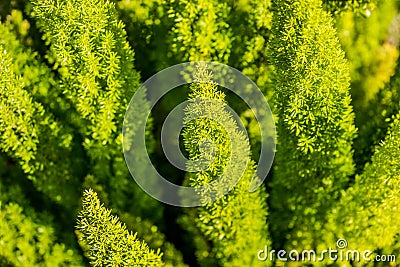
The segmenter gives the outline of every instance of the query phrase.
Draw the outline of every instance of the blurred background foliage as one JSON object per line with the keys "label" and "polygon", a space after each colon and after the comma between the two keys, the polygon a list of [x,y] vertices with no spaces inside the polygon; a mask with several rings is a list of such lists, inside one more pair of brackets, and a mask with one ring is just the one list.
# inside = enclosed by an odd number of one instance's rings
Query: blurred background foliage
{"label": "blurred background foliage", "polygon": [[[273,109],[278,128],[278,159],[259,195],[262,203],[256,203],[236,192],[228,199],[244,202],[237,206],[259,208],[261,214],[254,223],[254,233],[261,233],[264,243],[276,249],[295,247],[325,249],[343,235],[354,245],[385,253],[398,253],[400,245],[398,225],[400,202],[398,198],[400,173],[399,148],[400,77],[399,52],[400,29],[399,0],[347,0],[343,1],[295,0],[109,0],[2,0],[0,7],[0,266],[73,266],[106,265],[107,260],[90,250],[90,232],[83,223],[76,229],[78,215],[108,221],[107,226],[119,233],[114,238],[131,236],[125,245],[142,252],[139,264],[146,264],[148,255],[156,259],[154,266],[245,266],[253,250],[243,251],[243,259],[228,255],[240,255],[246,232],[241,231],[231,239],[232,248],[226,245],[222,228],[212,230],[218,223],[234,225],[228,232],[247,220],[242,211],[232,209],[232,220],[219,221],[223,208],[223,202],[204,210],[176,208],[157,202],[142,191],[130,176],[123,157],[121,139],[122,120],[128,102],[141,83],[162,69],[177,63],[196,60],[217,61],[239,69],[257,84]],[[301,90],[295,91],[293,85],[303,83],[308,86],[307,78],[327,70],[318,66],[303,64],[294,61],[292,55],[309,50],[325,53],[316,56],[304,53],[306,60],[326,60],[345,67],[329,74],[330,80],[317,85],[331,89],[341,96],[324,99],[333,107],[343,106],[337,118],[321,115],[316,108],[299,107],[299,116],[286,112],[296,97],[302,97],[310,106],[323,103],[321,99],[306,96]],[[162,175],[177,184],[189,183],[188,176],[168,163],[160,144],[160,131],[165,117],[172,108],[188,98],[189,87],[174,90],[157,103],[147,124],[148,149],[155,166]],[[260,131],[252,112],[246,104],[230,91],[219,88],[225,95],[225,100],[240,116],[250,137],[251,157],[257,163],[260,147]],[[313,127],[303,118],[309,115],[334,121],[312,138]],[[301,187],[275,188],[299,177],[307,177]],[[304,25],[327,34],[325,42],[302,29]],[[137,105],[137,121],[141,124],[140,111],[146,104],[144,95]],[[283,30],[294,31],[285,42],[276,41],[283,36]],[[289,125],[304,125],[296,134],[288,130]],[[84,190],[89,188],[96,192],[86,193],[82,212],[81,198]],[[312,205],[316,201],[325,202],[323,211]],[[296,65],[311,67],[297,73]],[[119,219],[114,219],[101,204],[111,210]],[[84,207],[98,206],[98,214]],[[297,162],[284,163],[290,154]],[[321,15],[323,19],[310,15],[310,9]],[[292,202],[283,203],[288,195],[293,196]],[[328,187],[318,191],[320,181]],[[312,149],[332,152],[319,154]],[[135,240],[143,241],[147,245],[139,245]],[[293,19],[301,24],[288,24]],[[336,152],[343,156],[333,159]],[[122,256],[116,252],[113,259]],[[288,213],[281,214],[283,207]]]}

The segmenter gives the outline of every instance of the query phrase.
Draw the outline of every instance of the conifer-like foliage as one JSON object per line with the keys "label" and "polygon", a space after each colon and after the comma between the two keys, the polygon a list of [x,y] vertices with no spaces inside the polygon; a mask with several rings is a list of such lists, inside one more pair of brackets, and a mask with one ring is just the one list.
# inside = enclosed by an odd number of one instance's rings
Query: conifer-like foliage
{"label": "conifer-like foliage", "polygon": [[[259,247],[270,243],[266,220],[267,210],[265,204],[266,193],[264,189],[259,189],[253,194],[248,191],[249,185],[254,173],[254,163],[249,157],[249,144],[247,139],[237,126],[233,118],[224,108],[225,104],[224,95],[212,79],[212,73],[207,69],[207,65],[198,65],[194,75],[195,81],[190,85],[189,104],[186,109],[186,121],[183,134],[185,147],[189,153],[190,159],[209,163],[208,168],[195,173],[190,178],[190,185],[196,187],[206,185],[213,181],[220,179],[214,186],[217,188],[215,194],[219,199],[215,202],[209,204],[209,199],[212,194],[207,190],[199,192],[203,197],[204,206],[199,208],[196,224],[199,229],[206,238],[213,243],[213,253],[223,266],[252,266],[265,265],[253,257],[255,252]],[[238,175],[240,180],[228,195],[221,197],[217,194],[225,188],[232,188],[232,184]],[[194,162],[194,166],[188,165],[189,170],[195,170],[198,165]]]}
{"label": "conifer-like foliage", "polygon": [[272,183],[271,199],[273,231],[277,238],[286,238],[289,247],[295,246],[304,249],[311,248],[319,240],[318,231],[323,226],[325,213],[339,196],[339,191],[346,186],[349,177],[354,171],[351,146],[355,133],[349,88],[349,69],[335,33],[332,18],[321,7],[321,1],[317,0],[300,1],[294,0],[273,1],[274,15],[272,29],[271,51],[276,75],[274,82],[276,111],[279,118],[277,123],[278,141],[276,157],[276,166]]}
{"label": "conifer-like foliage", "polygon": [[54,230],[44,219],[36,218],[36,214],[31,211],[27,214],[22,207],[15,203],[4,204],[0,200],[0,266],[83,266],[82,259],[77,252],[66,248],[65,245],[55,242],[55,235]]}
{"label": "conifer-like foliage", "polygon": [[[345,238],[349,245],[349,249],[354,249],[375,251],[385,248],[389,253],[397,241],[397,236],[400,231],[399,224],[393,222],[399,221],[399,215],[398,211],[400,207],[399,193],[400,183],[400,166],[398,162],[400,155],[400,113],[393,117],[393,122],[390,126],[387,134],[382,143],[377,146],[371,162],[367,164],[362,174],[356,177],[354,185],[347,189],[340,201],[336,204],[329,216],[329,221],[325,237]],[[332,242],[335,239],[326,239]]]}
{"label": "conifer-like foliage", "polygon": [[83,266],[84,261],[82,256],[74,245],[66,238],[61,237],[58,226],[54,223],[55,219],[49,211],[39,211],[32,206],[26,193],[27,190],[14,182],[19,179],[16,170],[18,166],[11,166],[8,164],[4,164],[4,157],[1,155],[0,188],[0,266]]}
{"label": "conifer-like foliage", "polygon": [[[53,59],[62,80],[61,84],[64,94],[74,105],[80,119],[78,126],[83,138],[83,144],[89,157],[90,165],[90,175],[85,178],[86,186],[109,185],[105,190],[101,189],[103,195],[108,195],[114,207],[122,211],[127,211],[131,208],[127,203],[134,198],[138,198],[142,204],[137,215],[144,213],[160,216],[161,210],[156,203],[135,186],[129,186],[129,173],[123,158],[120,129],[125,111],[130,98],[139,86],[139,74],[133,67],[134,54],[127,40],[124,25],[119,18],[114,4],[108,1],[89,0],[81,1],[70,0],[62,3],[51,0],[33,1],[33,15],[36,19],[45,39],[50,45],[49,57]],[[137,110],[133,119],[137,125],[145,123],[140,113],[147,105],[143,95],[142,101],[133,107]],[[136,129],[130,129],[133,137]]]}
{"label": "conifer-like foliage", "polygon": [[208,1],[171,1],[170,17],[174,20],[175,24],[172,30],[173,35],[172,46],[174,53],[178,54],[184,60],[194,61],[195,60],[213,60],[223,62],[227,62],[231,51],[231,33],[227,19],[230,12],[230,7],[227,1],[218,1],[214,0]]}
{"label": "conifer-like foliage", "polygon": [[127,213],[120,215],[121,220],[126,224],[127,228],[137,233],[137,238],[142,239],[147,243],[150,249],[156,250],[160,249],[162,252],[162,258],[165,267],[188,267],[184,262],[182,253],[176,249],[176,248],[172,243],[168,241],[165,234],[155,225],[151,221],[143,219],[139,217],[135,217]]}
{"label": "conifer-like foliage", "polygon": [[[118,0],[1,0],[0,5],[0,266],[164,266],[168,267],[269,266],[398,266],[400,262],[333,261],[326,258],[322,261],[310,261],[301,255],[297,261],[278,259],[279,249],[295,249],[299,252],[314,249],[317,253],[336,248],[338,239],[346,239],[347,250],[371,250],[371,257],[384,254],[398,256],[400,252],[399,204],[400,128],[400,69],[399,54],[400,32],[400,2],[394,0]],[[195,79],[192,84],[175,88],[154,104],[149,119],[144,117],[156,90],[143,91],[130,100],[142,83],[159,71],[178,63],[198,60],[225,63],[247,75],[260,88],[273,110],[277,133],[276,155],[271,171],[257,191],[249,193],[249,185],[257,170],[267,163],[260,161],[263,121],[258,122],[255,115],[269,110],[254,110],[235,94],[217,85],[216,81],[231,81],[230,73],[209,70],[214,64],[198,64],[192,73]],[[135,161],[134,175],[152,181],[143,161],[147,155],[157,172],[171,183],[193,187],[203,204],[196,208],[181,208],[163,204],[147,195],[131,177],[127,165]],[[161,139],[165,119],[173,108],[187,99],[183,127],[177,140]],[[175,167],[164,152],[164,141],[174,143],[189,160],[185,171]],[[145,155],[136,148],[143,134],[147,151]],[[161,197],[168,193],[162,188],[155,187]]]}
{"label": "conifer-like foliage", "polygon": [[118,18],[114,5],[107,1],[88,0],[84,1],[77,1],[71,0],[60,3],[52,0],[39,0],[33,2],[33,15],[37,20],[46,41],[50,43],[50,51],[54,57],[56,66],[60,66],[59,72],[63,80],[64,92],[69,99],[71,99],[79,113],[89,122],[86,135],[92,137],[86,141],[86,145],[93,156],[103,158],[108,156],[103,153],[96,153],[96,149],[113,141],[118,130],[116,123],[121,120],[129,97],[138,86],[139,76],[133,68],[133,53],[126,40],[126,34],[123,28],[124,26]]}
{"label": "conifer-like foliage", "polygon": [[144,242],[137,239],[135,234],[130,233],[124,224],[120,222],[118,217],[112,215],[110,210],[106,209],[100,202],[95,192],[91,190],[84,191],[82,206],[82,210],[79,215],[77,228],[79,235],[84,247],[88,246],[87,254],[92,266],[163,266],[161,259],[161,255],[159,251],[150,250]]}
{"label": "conifer-like foliage", "polygon": [[[62,157],[70,154],[72,136],[70,130],[57,122],[53,115],[45,110],[42,104],[34,100],[32,96],[40,94],[40,90],[48,90],[50,86],[45,82],[41,83],[34,79],[30,80],[28,75],[43,70],[30,52],[25,53],[21,52],[21,46],[15,38],[4,26],[0,24],[0,31],[5,34],[1,37],[9,37],[4,44],[0,44],[0,59],[1,63],[0,70],[0,119],[1,137],[0,148],[18,162],[22,169],[38,188],[54,200],[71,208],[76,205],[76,197],[80,195],[77,190],[75,181],[72,177],[71,168],[71,156],[62,161]],[[15,75],[14,69],[19,69],[18,60],[22,61],[21,64],[32,62],[31,66],[27,68],[24,76]],[[51,82],[51,77],[45,72],[42,77],[49,78],[46,82]]]}

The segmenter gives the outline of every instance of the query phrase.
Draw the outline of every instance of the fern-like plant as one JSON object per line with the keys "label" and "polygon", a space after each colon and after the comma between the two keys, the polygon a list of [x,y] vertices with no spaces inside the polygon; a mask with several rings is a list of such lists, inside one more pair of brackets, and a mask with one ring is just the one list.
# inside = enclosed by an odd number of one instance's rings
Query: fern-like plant
{"label": "fern-like plant", "polygon": [[347,186],[349,176],[353,174],[352,143],[356,130],[353,123],[354,118],[349,91],[349,68],[339,44],[333,24],[333,20],[327,12],[322,9],[320,0],[284,0],[273,2],[273,15],[271,53],[275,71],[274,85],[275,89],[275,105],[278,118],[277,126],[278,140],[276,156],[276,166],[271,184],[271,220],[274,226],[272,233],[279,244],[286,242],[287,247],[306,249],[314,248],[320,239],[319,231],[325,222],[325,214],[339,196],[340,190]]}
{"label": "fern-like plant", "polygon": [[[130,98],[139,86],[140,74],[133,68],[134,54],[127,40],[124,25],[119,18],[114,3],[106,0],[70,0],[60,3],[54,0],[34,0],[32,16],[36,19],[45,39],[50,45],[49,58],[53,60],[61,77],[63,93],[71,101],[82,120],[77,126],[83,139],[82,143],[89,157],[90,167],[86,182],[86,186],[108,185],[100,194],[109,196],[112,206],[117,210],[134,212],[138,215],[154,216],[155,220],[161,216],[162,211],[155,201],[142,192],[137,186],[132,184],[129,173],[124,160],[122,149],[122,137],[120,129],[125,111]],[[141,112],[147,105],[143,95],[142,101],[134,106],[136,112],[134,120],[137,124],[146,124]],[[133,199],[139,199],[141,204],[136,210],[132,210],[129,201]],[[134,129],[130,129],[131,135],[135,135]]]}
{"label": "fern-like plant", "polygon": [[174,20],[175,24],[172,29],[171,40],[173,54],[178,55],[181,61],[212,60],[223,62],[227,62],[231,51],[231,40],[232,36],[227,19],[230,12],[230,7],[227,1],[218,1],[214,0],[204,1],[174,1],[170,3],[169,17]]}
{"label": "fern-like plant", "polygon": [[82,206],[82,210],[79,215],[77,228],[79,237],[83,248],[89,259],[92,266],[163,266],[161,258],[162,254],[158,251],[154,251],[148,248],[147,244],[137,239],[135,234],[130,233],[124,224],[120,222],[119,218],[111,214],[111,210],[106,209],[100,202],[95,192],[91,190],[84,191]]}
{"label": "fern-like plant", "polygon": [[[194,187],[203,186],[213,186],[214,188],[198,191],[202,197],[204,205],[197,210],[196,225],[207,240],[212,242],[212,253],[219,261],[222,266],[252,266],[265,265],[265,263],[258,261],[254,253],[266,245],[270,244],[268,230],[266,222],[267,210],[265,203],[267,195],[263,187],[251,194],[248,189],[255,172],[255,164],[249,157],[249,143],[245,136],[238,127],[232,116],[225,109],[224,95],[212,79],[212,75],[207,68],[207,65],[200,64],[194,72],[194,82],[190,85],[189,104],[186,109],[186,121],[183,134],[185,147],[189,154],[189,158],[195,163],[188,165],[189,171],[198,169],[199,165],[207,163],[209,167],[189,176],[189,184]],[[221,197],[220,193],[227,189],[232,189],[227,195]],[[240,179],[236,187],[234,184],[236,177]],[[214,202],[210,202],[214,197],[218,199]]]}
{"label": "fern-like plant", "polygon": [[383,249],[387,252],[393,253],[393,248],[398,245],[398,235],[400,232],[399,224],[393,222],[400,221],[400,215],[398,211],[400,208],[399,190],[400,186],[400,166],[398,162],[400,155],[400,113],[393,117],[393,121],[385,138],[376,148],[371,163],[367,164],[362,174],[356,177],[354,185],[347,189],[340,200],[329,214],[329,223],[324,230],[324,239],[329,242],[325,246],[333,245],[336,240],[340,238],[346,239],[348,244],[347,249],[353,249],[361,251],[367,250],[377,253]]}
{"label": "fern-like plant", "polygon": [[[34,80],[28,81],[29,74],[46,68],[40,65],[29,51],[23,51],[21,46],[15,38],[4,26],[0,24],[0,32],[9,37],[5,43],[0,45],[0,131],[1,135],[0,149],[16,160],[29,179],[33,181],[36,187],[55,201],[71,208],[77,205],[76,199],[77,195],[77,181],[72,174],[71,147],[72,137],[71,130],[58,122],[50,111],[45,109],[41,103],[33,99],[33,95],[40,94],[40,90],[50,90],[51,86],[47,83],[39,83]],[[27,68],[24,76],[16,75],[14,71],[21,63],[21,59],[35,64]],[[42,78],[47,78],[51,81],[50,74],[45,72]]]}

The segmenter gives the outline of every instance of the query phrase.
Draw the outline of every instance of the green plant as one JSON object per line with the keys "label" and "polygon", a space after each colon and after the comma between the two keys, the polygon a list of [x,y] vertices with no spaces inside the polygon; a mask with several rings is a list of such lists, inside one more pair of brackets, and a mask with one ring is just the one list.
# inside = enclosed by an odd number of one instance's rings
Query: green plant
{"label": "green plant", "polygon": [[[79,189],[71,171],[72,155],[63,160],[60,157],[71,155],[71,144],[72,138],[71,130],[58,122],[50,111],[45,109],[41,103],[34,100],[33,96],[38,96],[43,98],[47,90],[50,90],[52,83],[52,77],[45,67],[38,62],[30,51],[24,52],[21,46],[15,38],[4,26],[0,24],[0,30],[5,38],[0,45],[0,59],[2,63],[0,69],[0,89],[1,105],[0,114],[1,136],[0,149],[16,160],[29,179],[31,179],[39,190],[45,192],[50,198],[71,208],[77,206],[76,197],[80,194]],[[22,72],[21,66],[26,66],[21,77],[13,71]],[[41,77],[47,82],[39,82]],[[53,95],[49,95],[49,99],[54,99]],[[30,79],[32,74],[36,79]]]}
{"label": "green plant", "polygon": [[67,248],[64,244],[56,242],[54,230],[48,223],[48,218],[44,216],[39,217],[31,210],[27,210],[15,203],[11,203],[5,204],[0,201],[0,256],[1,254],[0,263],[3,266],[82,266],[83,264],[81,257],[77,251]]}
{"label": "green plant", "polygon": [[[396,65],[398,57],[397,41],[398,37],[396,20],[397,10],[395,1],[381,1],[377,9],[366,17],[359,16],[353,12],[345,12],[337,18],[336,25],[339,39],[350,65],[351,87],[352,103],[356,112],[363,113],[368,106],[368,101],[374,98],[375,94],[384,87],[394,73],[393,71]],[[362,125],[362,122],[356,121],[357,125]],[[355,118],[361,119],[362,115]]]}
{"label": "green plant", "polygon": [[327,0],[323,0],[323,4],[325,9],[328,11],[332,12],[333,14],[337,14],[346,11],[350,11],[358,15],[362,15],[366,16],[367,15],[375,8],[378,1],[376,0],[345,0],[337,1]]}
{"label": "green plant", "polygon": [[[124,160],[122,150],[122,137],[119,127],[122,122],[124,113],[130,98],[139,86],[140,75],[133,67],[134,54],[127,41],[123,23],[119,19],[114,4],[110,2],[93,0],[83,1],[68,0],[62,3],[51,0],[33,1],[33,15],[44,35],[44,39],[50,44],[49,58],[53,60],[61,79],[61,88],[65,97],[73,103],[73,107],[80,116],[76,126],[82,136],[82,144],[89,158],[89,174],[86,178],[86,186],[107,185],[106,191],[114,208],[125,212],[131,208],[129,201],[133,198],[140,198],[141,207],[136,209],[137,215],[147,214],[157,217],[161,216],[162,211],[155,201],[147,196],[136,186],[130,184],[129,173]],[[143,95],[143,101],[135,106],[137,113],[134,119],[139,123],[145,123],[139,112],[147,106]],[[136,133],[131,131],[132,137]]]}
{"label": "green plant", "polygon": [[[56,224],[55,216],[51,212],[51,207],[47,205],[41,210],[34,206],[29,199],[30,194],[35,190],[30,190],[15,182],[21,180],[19,176],[19,166],[4,162],[4,155],[0,155],[1,166],[0,177],[0,266],[84,266],[84,260],[77,247],[74,238],[71,239],[69,234],[63,235],[60,231],[59,225]],[[30,185],[29,182],[24,185]],[[65,230],[70,228],[62,228]]]}
{"label": "green plant", "polygon": [[365,110],[360,129],[360,136],[355,140],[356,154],[356,160],[360,168],[363,168],[366,163],[370,161],[376,147],[382,141],[386,134],[389,126],[393,121],[394,116],[400,111],[400,96],[398,88],[400,83],[400,70],[398,65],[395,70],[395,73],[388,84],[378,92],[374,98],[370,100]]}
{"label": "green plant", "polygon": [[[248,141],[228,112],[224,110],[224,95],[212,79],[212,75],[205,65],[198,65],[194,75],[194,82],[190,85],[189,104],[185,111],[186,115],[183,135],[185,147],[193,164],[188,164],[188,171],[196,171],[201,164],[209,163],[208,168],[189,176],[189,184],[194,187],[205,186],[214,181],[214,188],[199,190],[204,206],[200,207],[197,212],[196,225],[205,238],[212,242],[213,247],[212,252],[219,261],[222,266],[250,266],[265,265],[254,257],[254,251],[270,243],[266,222],[267,210],[265,205],[266,191],[262,188],[251,194],[248,189],[255,170],[255,165],[249,156],[249,145]],[[232,190],[227,196],[220,195],[227,188]],[[236,178],[240,179],[237,185],[233,188]],[[214,202],[209,201],[214,197],[219,198]],[[211,144],[211,139],[215,148],[211,148]]]}
{"label": "green plant", "polygon": [[172,51],[182,59],[191,61],[198,60],[215,60],[225,62],[228,60],[231,50],[231,33],[227,19],[230,9],[228,3],[221,1],[199,1],[172,1],[170,5],[169,16],[174,20],[175,24],[172,30]]}
{"label": "green plant", "polygon": [[380,249],[386,248],[386,252],[391,252],[391,248],[397,243],[397,237],[400,230],[398,224],[392,222],[399,220],[399,213],[396,211],[400,208],[399,191],[399,184],[400,170],[398,162],[400,155],[400,115],[398,114],[393,117],[393,123],[390,124],[388,133],[382,142],[377,147],[370,163],[367,164],[362,174],[357,176],[354,184],[344,192],[339,202],[335,204],[328,217],[329,221],[324,232],[324,239],[331,242],[325,245],[331,245],[339,238],[345,238],[348,243],[348,249],[368,250],[376,252]]}
{"label": "green plant", "polygon": [[112,215],[110,210],[107,210],[100,202],[96,193],[91,190],[84,191],[82,206],[82,210],[79,215],[77,228],[80,241],[83,248],[92,266],[163,266],[160,251],[156,252],[148,248],[147,244],[137,239],[135,234],[133,234],[126,229],[126,226],[119,221],[118,217]]}
{"label": "green plant", "polygon": [[275,97],[274,101],[278,118],[277,127],[278,141],[276,157],[276,166],[271,184],[272,189],[270,198],[272,231],[276,239],[286,243],[286,247],[294,248],[313,249],[320,238],[319,231],[324,225],[326,212],[338,198],[340,190],[346,187],[349,177],[354,171],[351,145],[356,132],[353,122],[354,118],[349,91],[349,69],[335,32],[332,18],[321,7],[321,1],[317,0],[302,1],[292,0],[274,1],[272,8],[274,13],[272,28],[271,53],[275,69],[274,85],[275,89]]}
{"label": "green plant", "polygon": [[[372,256],[380,254],[398,255],[400,251],[399,206],[398,194],[399,188],[400,75],[399,50],[399,2],[392,0],[273,0],[172,0],[0,0],[0,266],[211,266],[396,266],[399,262],[305,261],[258,260],[259,252],[267,246],[269,252],[287,249],[324,251],[336,247],[338,238],[346,238],[349,249],[372,250]],[[254,110],[233,93],[214,83],[232,77],[201,63],[194,71],[195,81],[189,86],[176,88],[156,103],[148,121],[143,118],[155,91],[140,94],[129,107],[133,111],[124,116],[130,99],[145,80],[163,68],[189,60],[219,61],[240,70],[256,83],[273,109],[278,133],[276,159],[265,183],[254,194],[247,191],[256,169],[266,163],[259,160],[262,135]],[[126,164],[135,162],[134,174],[151,181],[137,149],[138,129],[144,127],[147,153],[156,170],[171,183],[194,187],[204,204],[196,208],[178,208],[163,204],[151,198],[132,179]],[[166,161],[160,136],[166,114],[187,97],[189,104],[185,112],[184,127],[178,140],[165,140],[178,143],[183,154],[190,158],[185,172]],[[226,111],[228,105],[239,115],[235,119]],[[93,188],[84,192],[82,208],[79,213],[82,190]],[[123,150],[133,156],[125,159]],[[161,187],[158,195],[168,194]],[[123,122],[125,126],[123,140],[121,131]],[[244,127],[239,127],[239,117]]]}
{"label": "green plant", "polygon": [[182,253],[176,249],[174,245],[167,240],[166,236],[162,233],[158,227],[148,220],[143,219],[139,217],[135,217],[127,213],[123,213],[120,217],[123,222],[128,226],[126,227],[135,233],[136,231],[138,239],[142,239],[148,244],[149,248],[155,250],[159,249],[163,252],[162,259],[165,264],[164,267],[186,267],[188,266],[184,263]]}

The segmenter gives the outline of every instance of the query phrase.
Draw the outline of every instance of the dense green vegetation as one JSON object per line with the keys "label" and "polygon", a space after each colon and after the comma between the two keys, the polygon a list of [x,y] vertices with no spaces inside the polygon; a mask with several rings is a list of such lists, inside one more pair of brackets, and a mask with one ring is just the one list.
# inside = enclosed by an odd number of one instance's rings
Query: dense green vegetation
{"label": "dense green vegetation", "polygon": [[[0,5],[0,266],[306,266],[398,266],[400,259],[400,69],[399,56],[400,30],[399,1],[393,0],[119,0],[4,0]],[[140,127],[145,125],[146,147],[154,167],[172,183],[198,188],[215,181],[215,191],[197,191],[204,205],[194,208],[180,208],[163,204],[145,193],[132,178],[124,158],[122,131],[125,112],[131,98],[144,81],[162,69],[178,63],[201,60],[224,63],[238,69],[255,82],[271,106],[277,131],[275,160],[266,180],[254,193],[247,190],[260,162],[261,131],[253,112],[238,96],[214,82],[222,75],[208,71],[208,64],[198,64],[193,73],[193,83],[173,89],[157,103],[147,121],[142,116],[148,107],[147,96],[140,95],[132,106],[129,140],[135,139]],[[339,239],[346,239],[346,249],[371,251],[371,255],[397,255],[397,263],[323,259],[319,261],[304,259],[286,262],[277,258],[260,260],[260,250],[314,250],[319,253],[330,248],[337,249]],[[188,171],[179,170],[168,162],[161,145],[160,134],[165,118],[173,107],[188,99],[179,143],[181,151],[192,162],[207,162],[207,168],[194,172],[198,166],[187,164]],[[224,106],[233,107],[244,126],[242,130]],[[207,150],[205,140],[211,140],[216,150]],[[146,177],[147,172],[138,165],[137,174]],[[141,161],[132,146],[133,161]],[[228,194],[220,196],[226,188],[231,189]]]}

